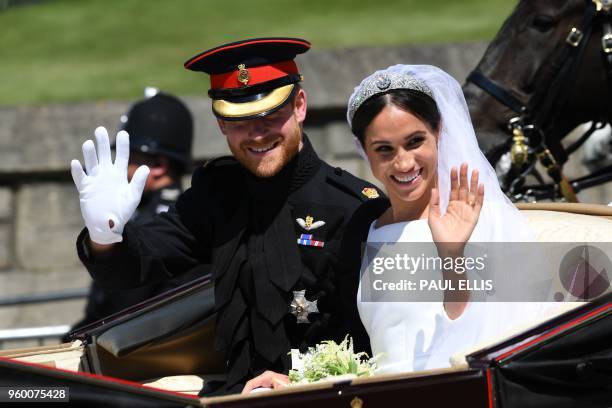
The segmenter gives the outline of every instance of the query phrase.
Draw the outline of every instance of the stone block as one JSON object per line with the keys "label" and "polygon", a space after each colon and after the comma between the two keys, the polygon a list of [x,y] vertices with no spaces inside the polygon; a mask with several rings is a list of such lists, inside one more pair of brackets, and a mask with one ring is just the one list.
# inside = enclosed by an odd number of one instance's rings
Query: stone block
{"label": "stone block", "polygon": [[334,107],[345,107],[348,99],[354,88],[366,76],[377,70],[396,64],[429,64],[438,66],[452,75],[462,84],[470,71],[474,68],[486,49],[486,44],[479,42],[472,43],[420,45],[393,47],[365,47],[326,49],[315,49],[308,53],[298,56],[298,63],[305,78],[304,85],[309,97],[308,102],[310,107],[318,109]]}
{"label": "stone block", "polygon": [[13,195],[11,189],[4,187],[0,187],[0,222],[5,221],[9,219],[13,216]]}
{"label": "stone block", "polygon": [[62,104],[53,104],[42,106],[30,106],[14,108],[8,108],[0,110],[0,172],[38,172],[64,170],[68,170],[71,158],[82,158],[81,147],[82,143],[89,138],[93,138],[93,130],[100,125],[104,125],[113,130],[119,121],[119,117],[127,107],[127,103],[103,102],[94,103]]}
{"label": "stone block", "polygon": [[220,131],[215,118],[212,112],[211,101],[208,97],[188,97],[183,99],[191,110],[194,117],[194,135],[192,157],[195,159],[206,159],[231,154],[227,145],[226,138]]}
{"label": "stone block", "polygon": [[78,195],[73,183],[40,183],[23,185],[18,190],[16,197],[15,241],[16,245],[16,263],[19,268],[29,270],[54,270],[72,267],[80,265],[75,248],[75,241],[78,234],[84,226],[80,211]]}
{"label": "stone block", "polygon": [[[81,146],[84,141],[93,137],[93,130],[100,125],[106,126],[113,137],[120,117],[128,108],[131,102],[106,101],[85,103],[55,104],[36,106],[0,108],[0,172],[39,172],[68,170],[71,158],[81,158]],[[318,111],[326,111],[325,120],[344,121],[344,110],[349,95],[362,78],[375,70],[399,63],[435,64],[447,70],[462,82],[484,52],[485,43],[467,43],[465,44],[407,46],[399,47],[370,47],[314,50],[297,58],[305,77],[304,86],[308,93],[309,115],[316,117]],[[210,99],[203,95],[184,98],[195,117],[194,159],[203,159],[229,154],[225,139],[220,132],[210,106]]]}
{"label": "stone block", "polygon": [[0,224],[0,270],[3,270],[11,268],[13,263],[13,249],[12,228],[12,224]]}
{"label": "stone block", "polygon": [[330,122],[326,127],[327,139],[329,148],[333,155],[348,158],[360,158],[355,142],[355,139],[349,128],[348,124],[344,121]]}
{"label": "stone block", "polygon": [[317,153],[320,158],[327,161],[331,158],[331,152],[328,147],[327,137],[327,133],[325,127],[319,126],[305,126],[304,130],[308,137],[313,147]]}

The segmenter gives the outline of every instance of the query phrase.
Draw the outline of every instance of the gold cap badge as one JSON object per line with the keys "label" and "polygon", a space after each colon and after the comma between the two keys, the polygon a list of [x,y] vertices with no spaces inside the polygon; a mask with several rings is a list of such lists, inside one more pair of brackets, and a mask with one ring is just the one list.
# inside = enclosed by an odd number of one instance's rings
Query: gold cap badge
{"label": "gold cap badge", "polygon": [[373,199],[377,198],[380,196],[376,188],[365,188],[362,190],[362,194],[368,198]]}
{"label": "gold cap badge", "polygon": [[238,67],[239,71],[238,75],[237,80],[242,83],[247,86],[250,79],[250,75],[247,69],[246,68],[245,64],[239,64]]}

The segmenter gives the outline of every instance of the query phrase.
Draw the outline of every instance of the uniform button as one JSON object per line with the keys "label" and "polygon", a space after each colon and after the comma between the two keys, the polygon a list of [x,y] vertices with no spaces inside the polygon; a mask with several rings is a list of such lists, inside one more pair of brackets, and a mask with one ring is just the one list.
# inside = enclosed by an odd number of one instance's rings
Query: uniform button
{"label": "uniform button", "polygon": [[336,175],[341,176],[343,172],[343,171],[340,167],[336,167],[334,170],[334,171]]}

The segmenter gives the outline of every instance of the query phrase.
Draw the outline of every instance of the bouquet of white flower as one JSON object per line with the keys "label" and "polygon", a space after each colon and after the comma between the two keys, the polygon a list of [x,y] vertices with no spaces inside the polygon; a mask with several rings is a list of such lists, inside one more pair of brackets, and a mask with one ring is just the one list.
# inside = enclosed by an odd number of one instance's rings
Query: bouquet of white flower
{"label": "bouquet of white flower", "polygon": [[354,352],[352,339],[346,336],[344,340],[339,344],[329,340],[310,348],[307,353],[293,356],[294,363],[293,368],[289,373],[289,378],[292,384],[299,384],[315,382],[338,376],[351,376],[356,377],[369,376],[373,375],[376,368],[376,357],[369,359],[367,353],[363,352],[357,353]]}

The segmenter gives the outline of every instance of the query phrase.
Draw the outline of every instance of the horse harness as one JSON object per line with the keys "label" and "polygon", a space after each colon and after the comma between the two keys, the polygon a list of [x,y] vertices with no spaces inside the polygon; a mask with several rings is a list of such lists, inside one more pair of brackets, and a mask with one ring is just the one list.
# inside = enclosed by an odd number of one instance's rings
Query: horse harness
{"label": "horse harness", "polygon": [[[596,122],[577,140],[565,149],[561,143],[561,138],[547,137],[547,132],[556,116],[561,112],[569,97],[570,88],[566,84],[576,74],[582,60],[596,20],[601,22],[602,28],[601,49],[609,86],[612,90],[612,0],[585,0],[587,5],[580,24],[571,28],[566,38],[562,52],[553,62],[548,80],[540,84],[534,93],[534,97],[525,104],[502,86],[479,71],[474,69],[466,79],[476,85],[517,114],[508,121],[508,129],[512,135],[510,152],[512,167],[521,173],[515,182],[524,179],[534,168],[538,159],[559,189],[562,196],[569,202],[578,202],[575,191],[577,179],[573,184],[569,182],[562,172],[562,165],[567,161],[568,155],[578,149],[594,131],[604,126],[603,121]],[[522,194],[517,194],[513,198],[520,199],[528,198]],[[585,180],[585,184],[595,185],[593,181]]]}

